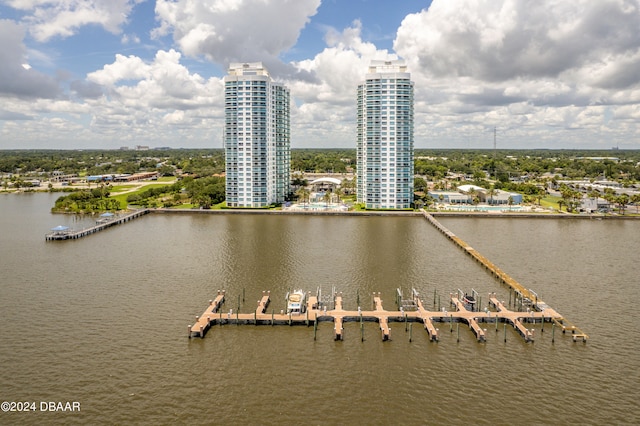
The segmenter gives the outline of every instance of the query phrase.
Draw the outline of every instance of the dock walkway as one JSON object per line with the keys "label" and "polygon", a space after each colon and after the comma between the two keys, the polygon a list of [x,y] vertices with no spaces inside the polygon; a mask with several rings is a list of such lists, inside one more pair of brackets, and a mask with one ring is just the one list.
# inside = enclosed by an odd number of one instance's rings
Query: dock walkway
{"label": "dock walkway", "polygon": [[[431,215],[423,210],[423,214],[426,220],[462,249],[470,256],[479,263],[490,273],[502,283],[506,285],[515,292],[515,295],[520,301],[530,305],[532,318],[537,318],[542,311],[546,314],[542,315],[553,319],[554,322],[562,328],[563,332],[567,331],[571,331],[574,336],[574,341],[581,338],[584,342],[588,339],[588,335],[576,327],[541,300],[535,292],[526,288],[494,264],[472,247],[453,233],[439,222]],[[527,341],[532,341],[534,337],[527,334],[527,329],[521,325],[520,320],[512,315],[508,319]],[[506,314],[507,311],[503,304],[501,304],[502,311],[498,311]]]}
{"label": "dock walkway", "polygon": [[81,230],[65,230],[55,231],[45,234],[46,241],[77,239],[96,233],[110,227],[122,224],[129,221],[150,213],[150,209],[140,209],[127,214],[106,220],[104,219],[95,225]]}
{"label": "dock walkway", "polygon": [[[256,309],[251,313],[241,313],[233,310],[223,313],[220,306],[224,303],[225,291],[219,291],[215,299],[210,301],[202,315],[196,317],[196,323],[188,326],[188,336],[203,338],[208,330],[215,324],[296,325],[313,325],[316,330],[318,322],[334,322],[334,340],[344,340],[344,322],[378,322],[383,342],[391,339],[390,322],[415,322],[422,323],[431,341],[437,342],[439,338],[439,331],[433,324],[437,322],[459,322],[466,323],[479,342],[486,342],[486,330],[481,327],[480,323],[501,322],[510,324],[528,342],[533,342],[534,338],[533,330],[527,329],[524,323],[551,322],[566,327],[562,331],[569,330],[574,331],[556,311],[550,308],[540,311],[518,312],[509,310],[499,301],[494,293],[489,294],[488,305],[496,310],[469,311],[455,294],[450,294],[450,302],[455,311],[430,311],[426,309],[417,292],[413,290],[413,298],[417,307],[416,311],[388,310],[384,308],[380,293],[372,293],[372,310],[343,310],[343,301],[340,292],[335,295],[335,308],[331,310],[320,309],[316,296],[307,297],[306,313],[294,315],[282,311],[278,313],[265,311],[270,303],[270,291],[264,291]],[[574,336],[574,341],[578,338],[586,339],[582,334]]]}

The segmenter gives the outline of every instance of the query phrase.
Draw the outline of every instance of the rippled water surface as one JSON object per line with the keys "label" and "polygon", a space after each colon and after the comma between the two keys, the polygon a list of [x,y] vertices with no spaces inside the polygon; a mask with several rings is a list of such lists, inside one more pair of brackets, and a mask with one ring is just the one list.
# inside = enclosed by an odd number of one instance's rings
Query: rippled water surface
{"label": "rippled water surface", "polygon": [[44,234],[55,225],[86,226],[91,220],[48,214],[56,195],[0,195],[0,400],[5,401],[79,401],[80,413],[0,413],[1,424],[409,424],[639,424],[640,338],[635,319],[638,296],[637,249],[640,221],[617,221],[442,218],[441,222],[590,335],[588,344],[576,343],[556,330],[555,343],[551,342],[551,325],[537,326],[535,343],[526,343],[511,329],[495,331],[489,323],[487,343],[479,344],[466,326],[451,330],[449,324],[440,324],[441,342],[431,343],[421,327],[414,327],[411,343],[404,324],[392,324],[391,341],[382,343],[376,323],[365,324],[365,342],[361,342],[359,324],[345,323],[345,341],[335,343],[331,323],[321,323],[315,341],[312,327],[215,325],[203,339],[187,339],[187,327],[221,288],[227,290],[226,308],[252,312],[263,289],[272,291],[272,309],[285,309],[285,292],[293,288],[330,290],[332,286],[343,292],[345,307],[369,306],[372,292],[380,290],[386,309],[394,309],[394,289],[417,287],[428,304],[446,306],[450,291],[477,289],[482,295],[494,290],[507,301],[510,292],[421,218],[224,215],[151,215],[76,241],[44,242]]}

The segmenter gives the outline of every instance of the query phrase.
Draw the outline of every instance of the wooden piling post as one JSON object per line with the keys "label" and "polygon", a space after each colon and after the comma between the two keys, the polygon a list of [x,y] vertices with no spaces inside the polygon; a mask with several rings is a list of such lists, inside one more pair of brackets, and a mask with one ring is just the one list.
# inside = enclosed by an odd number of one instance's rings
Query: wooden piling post
{"label": "wooden piling post", "polygon": [[541,333],[544,333],[544,325],[545,319],[543,314],[542,316],[541,331]]}
{"label": "wooden piling post", "polygon": [[555,339],[554,334],[555,336],[555,320],[552,324],[552,343],[554,343]]}
{"label": "wooden piling post", "polygon": [[459,342],[459,321],[457,324],[457,342]]}
{"label": "wooden piling post", "polygon": [[454,315],[450,314],[450,331],[452,334],[453,330],[453,316]]}
{"label": "wooden piling post", "polygon": [[409,342],[412,342],[412,329],[413,323],[411,323],[410,326],[410,337]]}
{"label": "wooden piling post", "polygon": [[504,342],[508,341],[507,340],[506,333],[506,325],[507,325],[505,321],[504,326]]}
{"label": "wooden piling post", "polygon": [[314,341],[316,340],[317,330],[317,313],[314,318]]}

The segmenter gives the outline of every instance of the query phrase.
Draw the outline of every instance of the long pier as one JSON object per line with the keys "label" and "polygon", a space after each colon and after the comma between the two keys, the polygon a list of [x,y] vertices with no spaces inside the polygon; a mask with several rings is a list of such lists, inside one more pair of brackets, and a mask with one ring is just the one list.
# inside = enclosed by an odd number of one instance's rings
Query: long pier
{"label": "long pier", "polygon": [[[241,313],[232,309],[223,313],[221,307],[225,300],[225,291],[220,290],[201,315],[197,316],[195,324],[188,326],[188,337],[203,337],[214,325],[237,324],[266,325],[314,325],[314,340],[319,322],[334,322],[334,340],[344,340],[343,322],[360,322],[364,341],[363,322],[378,322],[382,341],[391,340],[390,322],[422,323],[429,336],[430,341],[437,342],[440,336],[440,330],[435,327],[434,323],[466,323],[475,336],[478,342],[486,342],[486,329],[481,327],[481,323],[495,323],[497,332],[499,322],[505,323],[505,340],[506,338],[506,325],[510,324],[527,342],[534,342],[534,330],[526,328],[525,323],[537,323],[552,322],[554,327],[557,323],[563,326],[564,318],[548,306],[540,311],[517,312],[507,309],[503,302],[499,301],[494,293],[489,294],[488,305],[496,310],[475,311],[467,309],[456,294],[450,294],[450,301],[453,311],[431,311],[425,308],[415,288],[412,292],[413,310],[385,310],[380,293],[372,293],[372,310],[344,310],[343,305],[342,294],[336,292],[333,296],[334,309],[328,310],[319,302],[317,296],[308,295],[305,313],[294,315],[281,311],[276,314],[274,309],[270,314],[267,309],[271,301],[271,293],[264,290],[255,310],[251,313]],[[579,336],[586,342],[586,336],[573,335],[574,342]],[[449,329],[453,332],[452,324]]]}
{"label": "long pier", "polygon": [[[588,335],[548,306],[534,291],[526,288],[460,238],[435,219],[432,215],[423,210],[423,214],[426,219],[430,223],[465,252],[484,267],[490,273],[502,283],[506,285],[515,292],[515,298],[520,304],[520,306],[530,306],[532,311],[545,312],[553,318],[552,321],[562,329],[563,333],[567,331],[571,331],[574,341],[581,338],[584,342],[588,339]],[[507,312],[503,304],[497,304],[492,301],[493,306],[503,310],[501,312]],[[513,321],[513,326],[519,329],[521,328]],[[521,334],[527,334],[522,330],[520,330]]]}
{"label": "long pier", "polygon": [[96,233],[110,227],[122,224],[129,221],[150,213],[151,210],[147,209],[140,209],[127,214],[102,221],[93,226],[79,230],[68,230],[54,231],[46,234],[45,237],[46,241],[77,239]]}

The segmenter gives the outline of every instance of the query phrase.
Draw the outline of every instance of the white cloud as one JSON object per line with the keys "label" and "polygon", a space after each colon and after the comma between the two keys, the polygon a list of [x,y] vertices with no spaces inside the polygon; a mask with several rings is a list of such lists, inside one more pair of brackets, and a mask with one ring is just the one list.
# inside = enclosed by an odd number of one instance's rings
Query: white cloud
{"label": "white cloud", "polygon": [[[303,27],[316,12],[321,0],[157,0],[155,38],[173,37],[174,49],[160,50],[152,57],[117,54],[113,61],[88,74],[85,80],[70,81],[67,94],[60,89],[61,76],[51,77],[38,72],[37,68],[55,68],[53,51],[36,43],[25,49],[23,38],[27,30],[40,42],[73,34],[83,25],[94,24],[119,34],[137,0],[7,0],[7,4],[28,13],[20,24],[0,20],[0,37],[7,46],[0,51],[0,116],[3,140],[36,141],[45,133],[52,144],[65,147],[73,139],[78,147],[131,145],[135,144],[220,147],[223,112],[223,87],[221,78],[206,78],[189,68],[202,65],[186,58],[204,58],[223,67],[230,61],[263,61],[275,79],[289,85],[292,95],[292,146],[297,147],[355,147],[356,89],[372,59],[405,59],[415,83],[415,125],[416,147],[491,148],[494,126],[498,128],[498,147],[604,147],[636,147],[640,140],[640,0],[537,0],[434,0],[429,9],[407,16],[398,29],[392,53],[362,40],[363,25],[357,20],[342,30],[324,26],[326,48],[311,57],[287,64],[279,58],[294,46]],[[137,34],[127,32],[119,37],[123,44],[140,44]]]}
{"label": "white cloud", "polygon": [[378,50],[374,44],[363,41],[361,37],[361,22],[355,21],[352,25],[341,32],[328,28],[326,38],[328,47],[311,59],[292,64],[299,70],[311,73],[317,78],[313,81],[291,80],[287,82],[293,97],[301,103],[300,107],[293,110],[292,119],[292,146],[297,147],[315,147],[319,146],[336,147],[355,146],[355,105],[357,86],[364,78],[370,61],[374,59],[397,59],[396,55],[390,53],[385,50]]}
{"label": "white cloud", "polygon": [[[434,112],[438,120],[427,134],[416,131],[417,145],[439,139],[453,141],[459,146],[462,140],[480,140],[489,148],[488,130],[495,126],[502,130],[503,141],[509,144],[544,146],[554,139],[565,144],[582,143],[610,145],[610,137],[628,141],[636,139],[639,127],[627,127],[616,134],[615,127],[608,118],[616,109],[616,105],[640,102],[640,4],[637,0],[614,0],[561,2],[550,0],[532,2],[524,0],[434,0],[429,9],[406,17],[398,30],[394,46],[398,55],[408,60],[416,86],[416,98],[426,100],[428,105],[416,105],[417,122]],[[462,132],[457,139],[444,132],[444,128]],[[481,128],[465,127],[469,122],[482,124]],[[598,133],[605,130],[608,138],[601,138]],[[594,131],[591,137],[585,138],[585,131]]]}
{"label": "white cloud", "polygon": [[23,43],[25,33],[21,26],[9,20],[0,20],[0,39],[4,45],[0,51],[0,95],[30,98],[42,97],[47,98],[55,97],[61,93],[58,83],[51,77],[43,74],[34,69],[28,64],[27,51]]}
{"label": "white cloud", "polygon": [[79,28],[88,25],[99,25],[111,33],[118,34],[135,4],[144,0],[8,0],[7,4],[15,9],[21,10],[29,13],[23,20],[29,27],[30,34],[38,41],[45,42],[54,37],[68,37],[75,34]]}
{"label": "white cloud", "polygon": [[277,57],[295,44],[301,30],[315,13],[321,0],[213,0],[209,1],[193,0],[156,0],[156,13],[161,25],[153,31],[153,36],[160,37],[170,33],[182,52],[189,56],[203,56],[216,63],[225,65],[235,61],[262,61],[269,65],[274,62],[278,62]]}

